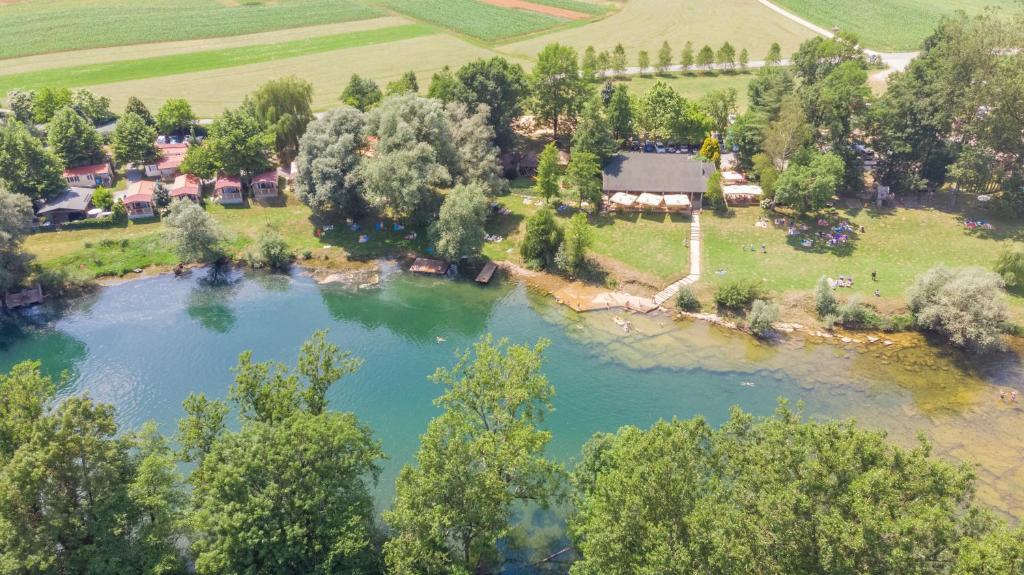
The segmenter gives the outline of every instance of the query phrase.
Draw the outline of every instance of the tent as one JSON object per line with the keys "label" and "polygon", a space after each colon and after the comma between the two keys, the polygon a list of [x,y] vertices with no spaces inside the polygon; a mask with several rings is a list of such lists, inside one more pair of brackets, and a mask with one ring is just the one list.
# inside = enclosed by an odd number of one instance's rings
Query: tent
{"label": "tent", "polygon": [[677,208],[675,207],[684,208],[689,207],[691,204],[689,197],[683,194],[669,194],[664,196],[664,200],[667,207],[672,208]]}
{"label": "tent", "polygon": [[632,206],[637,200],[637,196],[630,194],[622,192],[617,192],[610,198],[610,202],[624,206]]}
{"label": "tent", "polygon": [[637,198],[637,202],[645,206],[652,207],[661,207],[663,202],[663,195],[647,193],[643,193]]}

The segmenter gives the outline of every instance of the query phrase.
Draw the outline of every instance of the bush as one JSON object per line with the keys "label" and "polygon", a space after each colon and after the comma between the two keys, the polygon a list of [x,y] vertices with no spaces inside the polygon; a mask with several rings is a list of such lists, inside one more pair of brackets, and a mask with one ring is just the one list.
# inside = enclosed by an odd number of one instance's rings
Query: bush
{"label": "bush", "polygon": [[113,205],[114,201],[112,192],[107,188],[100,186],[95,189],[92,198],[92,202],[96,207],[108,212]]}
{"label": "bush", "polygon": [[743,281],[735,280],[719,286],[714,295],[714,301],[719,307],[732,310],[741,310],[751,305],[753,301],[764,297],[764,290],[757,283],[747,280]]}
{"label": "bush", "polygon": [[554,265],[554,259],[559,247],[563,241],[564,235],[562,229],[555,220],[553,211],[545,207],[529,218],[526,223],[526,232],[520,247],[521,256],[528,266],[535,268],[551,269]]}
{"label": "bush", "polygon": [[920,328],[940,333],[954,345],[980,352],[1001,348],[1003,328],[1007,318],[1003,278],[995,273],[979,268],[969,268],[951,269],[940,266],[927,271],[917,278],[908,293],[908,304]]}
{"label": "bush", "polygon": [[704,197],[715,213],[721,214],[728,210],[728,205],[725,199],[720,178],[720,173],[716,172],[710,176],[708,180]]}
{"label": "bush", "polygon": [[676,304],[678,309],[684,312],[699,312],[702,305],[689,286],[683,286],[680,290],[677,296]]}
{"label": "bush", "polygon": [[837,313],[843,326],[847,328],[854,329],[876,326],[880,325],[880,320],[875,312],[863,304],[856,298],[851,298],[850,302],[840,305],[837,310]]}
{"label": "bush", "polygon": [[1013,246],[1005,250],[999,257],[994,269],[1003,279],[1006,285],[1011,287],[1024,286],[1024,247],[1020,246]]}
{"label": "bush", "polygon": [[835,325],[841,322],[841,318],[838,314],[833,313],[825,315],[821,318],[823,327],[828,331],[832,331],[835,327]]}
{"label": "bush", "polygon": [[837,310],[838,303],[831,285],[826,277],[822,276],[818,281],[815,291],[815,306],[816,312],[819,318],[823,318],[828,315],[835,314]]}
{"label": "bush", "polygon": [[120,225],[127,223],[128,219],[127,209],[122,201],[117,201],[113,206],[111,219],[113,223]]}
{"label": "bush", "polygon": [[248,264],[255,269],[265,268],[277,271],[287,269],[293,260],[293,255],[286,242],[281,236],[271,229],[267,228],[260,235],[253,249],[247,252],[245,258]]}
{"label": "bush", "polygon": [[751,310],[748,316],[748,325],[752,333],[758,337],[766,337],[771,335],[774,331],[773,323],[778,320],[779,314],[779,310],[778,305],[758,299],[753,302]]}

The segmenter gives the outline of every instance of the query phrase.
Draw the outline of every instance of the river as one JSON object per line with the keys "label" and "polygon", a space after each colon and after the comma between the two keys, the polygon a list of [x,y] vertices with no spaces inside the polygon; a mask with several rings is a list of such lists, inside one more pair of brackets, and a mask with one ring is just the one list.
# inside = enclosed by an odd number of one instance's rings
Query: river
{"label": "river", "polygon": [[646,426],[660,418],[703,416],[715,425],[725,420],[732,405],[759,414],[771,413],[780,397],[804,403],[806,414],[817,418],[853,417],[866,426],[885,429],[896,442],[910,447],[919,431],[932,442],[938,455],[977,464],[980,500],[1009,517],[1024,517],[1024,400],[1015,404],[1000,402],[998,386],[1024,393],[1018,353],[1005,353],[974,361],[913,336],[896,337],[900,345],[844,346],[793,337],[772,345],[701,322],[675,321],[663,315],[629,317],[637,330],[626,335],[613,321],[613,312],[575,313],[507,278],[490,287],[387,271],[380,287],[360,290],[319,284],[297,272],[290,276],[233,273],[212,282],[203,269],[184,277],[158,276],[107,287],[62,309],[36,308],[27,315],[32,326],[0,337],[0,371],[23,359],[40,359],[50,374],[68,373],[61,395],[81,393],[115,405],[124,427],[155,419],[164,433],[173,433],[186,395],[200,391],[217,398],[226,396],[239,352],[252,349],[256,359],[294,363],[300,344],[316,329],[329,328],[331,340],[365,360],[364,368],[331,389],[331,408],[353,411],[373,428],[388,455],[376,496],[381,507],[389,503],[398,469],[413,459],[420,435],[438,411],[431,403],[441,389],[426,378],[438,367],[454,364],[455,354],[488,332],[520,343],[549,338],[544,371],[556,389],[555,410],[544,423],[554,433],[549,453],[569,464],[590,435],[628,425]]}

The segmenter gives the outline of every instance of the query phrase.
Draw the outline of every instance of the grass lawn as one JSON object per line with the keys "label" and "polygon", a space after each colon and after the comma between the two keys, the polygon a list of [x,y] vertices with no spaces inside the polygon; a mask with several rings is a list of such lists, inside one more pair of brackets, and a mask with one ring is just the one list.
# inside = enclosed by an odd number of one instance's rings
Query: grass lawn
{"label": "grass lawn", "polygon": [[973,14],[982,12],[987,6],[1001,7],[1008,10],[1018,4],[1015,0],[959,0],[955,2],[944,0],[877,0],[870,2],[852,2],[848,0],[774,0],[776,4],[826,29],[838,26],[844,30],[856,33],[867,47],[884,51],[919,50],[921,41],[931,33],[941,18],[960,10]]}
{"label": "grass lawn", "polygon": [[695,74],[675,74],[642,76],[632,77],[618,82],[626,85],[633,95],[641,95],[657,82],[661,81],[669,85],[684,97],[691,100],[697,100],[702,96],[712,90],[734,88],[737,92],[737,105],[740,112],[746,111],[748,99],[747,87],[753,75],[747,73],[737,73],[720,73],[711,75]]}
{"label": "grass lawn", "polygon": [[0,19],[4,33],[0,35],[0,59],[32,54],[131,44],[228,36],[371,18],[382,14],[381,10],[370,2],[359,0],[244,0],[235,1],[209,0],[179,0],[175,2],[152,0],[26,0],[0,4]]}
{"label": "grass lawn", "polygon": [[[845,248],[834,251],[805,249],[781,227],[757,228],[755,223],[765,212],[755,206],[734,209],[730,217],[718,217],[707,211],[702,219],[704,271],[701,284],[715,286],[729,280],[743,278],[758,281],[772,292],[811,291],[820,277],[854,276],[854,287],[838,290],[841,296],[859,295],[866,301],[873,300],[876,288],[886,300],[903,300],[905,292],[918,274],[940,263],[951,267],[976,266],[990,269],[1001,252],[1021,229],[1019,223],[997,221],[994,236],[987,237],[967,231],[954,214],[933,209],[857,210],[840,210],[841,216],[856,226],[864,225],[866,232],[851,234],[852,239]],[[1017,295],[1011,298],[1015,307],[1024,306],[1024,299]],[[878,282],[871,282],[871,271],[878,271]],[[768,254],[762,254],[760,248],[764,243]],[[936,204],[945,205],[945,199],[939,199]],[[743,248],[753,244],[754,252]]]}
{"label": "grass lawn", "polygon": [[422,24],[409,24],[398,26],[334,35],[321,36],[272,44],[265,44],[119,61],[61,68],[54,68],[0,76],[0,93],[5,93],[13,88],[36,89],[47,87],[76,87],[112,83],[234,67],[370,45],[398,41],[437,33],[435,28]]}

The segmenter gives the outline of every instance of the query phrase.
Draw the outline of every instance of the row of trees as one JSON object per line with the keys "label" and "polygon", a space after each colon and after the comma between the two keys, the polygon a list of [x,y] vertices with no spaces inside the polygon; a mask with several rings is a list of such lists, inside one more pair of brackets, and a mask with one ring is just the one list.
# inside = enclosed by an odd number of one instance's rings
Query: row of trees
{"label": "row of trees", "polygon": [[[708,71],[715,65],[728,70],[736,66],[745,71],[750,61],[749,51],[744,47],[738,51],[731,43],[725,42],[716,50],[707,44],[696,51],[692,42],[686,42],[676,60],[676,54],[668,41],[664,41],[653,58],[648,51],[642,50],[637,53],[635,62],[641,73],[652,71],[662,74],[667,72],[673,65],[680,65],[684,71],[691,69],[695,66]],[[597,52],[593,46],[588,46],[583,53],[580,66],[582,75],[589,80],[601,80],[609,73],[618,76],[624,75],[628,67],[628,59],[626,51],[622,44],[617,44],[612,51]],[[781,49],[778,43],[773,43],[765,57],[765,62],[775,65],[781,62]]]}
{"label": "row of trees", "polygon": [[1024,530],[1012,530],[975,504],[973,469],[932,457],[927,443],[908,451],[891,445],[882,433],[862,430],[847,422],[813,423],[782,404],[773,416],[759,419],[738,410],[717,430],[701,418],[657,422],[648,430],[630,427],[591,438],[571,472],[544,454],[552,434],[543,428],[555,390],[543,373],[544,340],[530,346],[483,338],[450,369],[439,369],[430,379],[444,390],[435,402],[443,412],[428,424],[413,462],[406,464],[397,478],[394,503],[377,522],[371,493],[385,455],[371,429],[354,414],[329,409],[331,386],[358,370],[362,363],[317,333],[302,346],[295,366],[255,361],[250,351],[241,354],[225,401],[190,394],[174,438],[163,438],[151,423],[134,432],[119,431],[113,407],[77,395],[55,403],[55,387],[35,363],[22,363],[0,379],[0,561],[6,572],[164,574],[364,573],[425,574],[494,572],[506,561],[501,550],[514,548],[515,510],[525,504],[569,503],[568,527],[576,557],[570,573],[919,573],[923,574],[1014,573],[1024,567]]}

